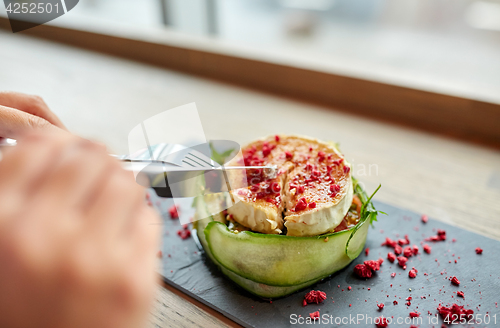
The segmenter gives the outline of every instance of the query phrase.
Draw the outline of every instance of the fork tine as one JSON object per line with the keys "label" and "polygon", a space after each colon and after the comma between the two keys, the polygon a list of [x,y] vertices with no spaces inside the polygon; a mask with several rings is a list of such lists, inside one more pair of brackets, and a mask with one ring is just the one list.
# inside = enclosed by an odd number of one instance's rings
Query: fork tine
{"label": "fork tine", "polygon": [[[213,167],[212,163],[210,163],[205,160],[199,156],[196,155],[191,152],[187,154],[186,157],[187,159],[187,156],[191,156],[196,158],[198,160],[205,163],[206,164],[211,167]],[[201,165],[203,165],[202,163]]]}
{"label": "fork tine", "polygon": [[[190,165],[194,167],[198,166],[199,167],[205,167],[197,161],[191,158],[186,156],[182,161],[185,163]],[[193,165],[193,163],[195,164],[197,165]]]}

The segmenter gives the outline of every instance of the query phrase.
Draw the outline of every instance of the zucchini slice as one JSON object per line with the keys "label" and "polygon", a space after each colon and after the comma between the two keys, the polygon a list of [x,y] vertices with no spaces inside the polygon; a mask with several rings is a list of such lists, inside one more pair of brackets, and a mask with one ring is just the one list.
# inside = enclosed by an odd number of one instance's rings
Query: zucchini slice
{"label": "zucchini slice", "polygon": [[[213,256],[220,265],[244,278],[257,282],[275,286],[294,286],[321,279],[330,275],[348,265],[353,260],[346,255],[346,246],[352,231],[347,230],[317,237],[293,237],[289,236],[260,234],[246,231],[238,233],[231,232],[226,225],[215,221],[209,223],[205,229],[205,236],[211,252]],[[352,250],[353,254],[361,252],[364,246],[369,224],[364,221],[356,232],[355,237],[359,242],[352,244],[356,249]]]}

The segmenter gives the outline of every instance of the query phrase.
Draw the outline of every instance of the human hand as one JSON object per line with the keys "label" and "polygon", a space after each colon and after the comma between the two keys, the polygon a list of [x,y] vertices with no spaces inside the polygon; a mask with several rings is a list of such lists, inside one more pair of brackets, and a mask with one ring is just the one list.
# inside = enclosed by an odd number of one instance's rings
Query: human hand
{"label": "human hand", "polygon": [[67,130],[59,119],[48,107],[41,97],[14,92],[0,92],[0,137],[5,137],[16,138],[29,130],[35,129],[50,130],[56,127],[65,130]]}
{"label": "human hand", "polygon": [[103,147],[61,131],[38,133],[19,138],[17,147],[2,148],[3,156],[0,165],[0,327],[140,327],[145,323],[155,288],[156,273],[155,269],[159,235],[158,215],[144,203],[144,189],[134,181],[133,174],[123,170],[118,162],[109,156]]}

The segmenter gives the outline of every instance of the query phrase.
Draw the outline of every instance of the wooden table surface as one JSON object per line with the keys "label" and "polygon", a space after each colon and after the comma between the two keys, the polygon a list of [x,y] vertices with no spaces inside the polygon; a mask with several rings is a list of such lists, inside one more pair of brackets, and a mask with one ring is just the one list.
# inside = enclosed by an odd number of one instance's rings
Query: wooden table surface
{"label": "wooden table surface", "polygon": [[[129,61],[7,32],[0,31],[0,90],[12,90],[40,95],[74,133],[106,143],[114,153],[127,153],[127,132],[141,121],[165,110],[196,101],[207,139],[229,139],[243,143],[262,136],[276,133],[309,135],[320,139],[337,141],[353,166],[353,172],[371,191],[381,182],[382,187],[376,199],[398,207],[405,208],[495,239],[500,239],[500,153],[495,150],[377,121],[371,120],[303,102],[295,101]],[[214,311],[167,286],[160,286],[149,326],[166,327],[216,327],[237,325]]]}

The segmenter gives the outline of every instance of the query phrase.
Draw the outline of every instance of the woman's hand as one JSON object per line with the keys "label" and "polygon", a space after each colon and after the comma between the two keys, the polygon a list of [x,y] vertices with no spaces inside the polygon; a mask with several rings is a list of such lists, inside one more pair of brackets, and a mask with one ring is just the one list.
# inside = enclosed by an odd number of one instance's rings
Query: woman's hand
{"label": "woman's hand", "polygon": [[51,130],[58,128],[67,130],[59,119],[48,107],[41,97],[13,92],[0,92],[0,137],[16,138],[20,135],[34,129]]}
{"label": "woman's hand", "polygon": [[141,327],[145,322],[155,289],[156,274],[155,269],[160,227],[157,214],[145,204],[144,191],[134,180],[133,174],[123,170],[118,162],[109,156],[103,147],[61,131],[38,132],[19,138],[17,147],[2,148],[3,156],[0,165],[0,327]]}

